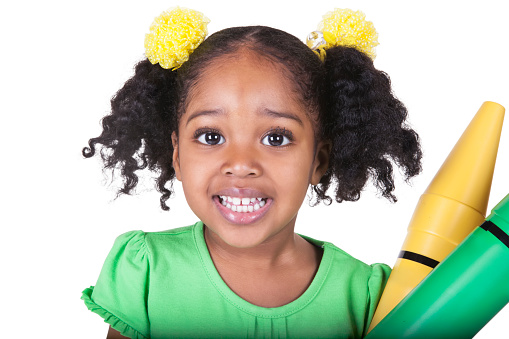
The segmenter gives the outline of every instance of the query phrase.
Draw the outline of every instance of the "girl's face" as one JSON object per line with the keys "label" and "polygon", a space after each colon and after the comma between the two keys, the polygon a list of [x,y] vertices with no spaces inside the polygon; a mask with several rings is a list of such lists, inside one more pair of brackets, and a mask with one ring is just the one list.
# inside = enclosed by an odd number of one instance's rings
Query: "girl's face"
{"label": "girl's face", "polygon": [[292,233],[298,211],[306,195],[309,184],[317,184],[327,168],[329,144],[322,142],[315,144],[313,124],[306,109],[294,92],[294,85],[282,73],[279,67],[253,52],[242,51],[231,57],[218,59],[207,68],[191,91],[188,105],[179,122],[179,137],[173,136],[174,150],[173,159],[177,179],[181,181],[187,201],[192,210],[204,223],[217,239],[231,246],[242,248],[250,248],[267,242],[285,230]]}

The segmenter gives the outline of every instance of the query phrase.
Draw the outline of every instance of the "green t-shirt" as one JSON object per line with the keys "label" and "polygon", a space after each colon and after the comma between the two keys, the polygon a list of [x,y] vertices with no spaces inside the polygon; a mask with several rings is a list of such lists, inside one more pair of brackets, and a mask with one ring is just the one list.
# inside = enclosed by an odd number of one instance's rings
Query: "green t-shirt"
{"label": "green t-shirt", "polygon": [[132,338],[359,338],[365,334],[390,272],[390,268],[383,264],[367,265],[347,254],[332,244],[304,237],[310,242],[323,248],[323,255],[317,273],[309,287],[298,299],[281,307],[267,308],[256,306],[242,299],[227,286],[215,268],[208,251],[203,234],[203,223],[199,222],[192,226],[162,232],[146,233],[139,231],[132,231],[119,236],[107,258],[95,287],[84,289],[82,298],[89,309],[103,317],[105,321],[122,334]]}

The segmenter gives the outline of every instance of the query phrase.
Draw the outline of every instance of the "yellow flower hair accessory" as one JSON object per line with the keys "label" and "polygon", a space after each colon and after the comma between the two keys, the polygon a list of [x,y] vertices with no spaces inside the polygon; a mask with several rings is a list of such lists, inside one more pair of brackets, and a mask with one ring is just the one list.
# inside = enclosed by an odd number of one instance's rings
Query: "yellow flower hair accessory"
{"label": "yellow flower hair accessory", "polygon": [[207,24],[211,21],[200,12],[184,8],[177,7],[164,12],[154,20],[150,27],[150,31],[145,38],[145,54],[149,61],[153,64],[159,63],[161,67],[174,70],[178,68],[189,59],[189,55],[202,43],[208,33],[207,28]]}
{"label": "yellow flower hair accessory", "polygon": [[374,50],[378,43],[378,35],[372,22],[365,20],[365,14],[360,11],[355,11],[348,9],[336,9],[325,14],[321,23],[319,24],[318,31],[313,32],[308,36],[307,43],[323,61],[325,58],[325,50],[332,47],[339,46],[344,46],[353,47],[366,54],[373,60],[376,55]]}

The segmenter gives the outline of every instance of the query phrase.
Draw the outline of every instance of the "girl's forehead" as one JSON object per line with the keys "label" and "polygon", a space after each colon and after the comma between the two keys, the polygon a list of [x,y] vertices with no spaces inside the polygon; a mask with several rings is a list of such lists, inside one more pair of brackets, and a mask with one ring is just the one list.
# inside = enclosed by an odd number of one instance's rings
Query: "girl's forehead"
{"label": "girl's forehead", "polygon": [[244,103],[255,101],[260,104],[288,106],[294,109],[308,111],[301,99],[299,88],[284,65],[280,64],[257,52],[244,48],[234,53],[222,56],[209,63],[202,71],[196,82],[190,89],[188,104],[186,111],[191,107],[197,104],[220,102],[225,99],[244,99]]}
{"label": "girl's forehead", "polygon": [[287,82],[291,81],[284,76],[285,71],[287,71],[284,65],[275,61],[260,53],[246,48],[241,48],[235,52],[224,55],[215,59],[206,66],[202,72],[202,76],[211,76],[220,77],[226,74],[238,74],[244,71],[250,72],[250,74],[256,74],[261,73],[266,74],[268,70],[275,77],[283,77]]}

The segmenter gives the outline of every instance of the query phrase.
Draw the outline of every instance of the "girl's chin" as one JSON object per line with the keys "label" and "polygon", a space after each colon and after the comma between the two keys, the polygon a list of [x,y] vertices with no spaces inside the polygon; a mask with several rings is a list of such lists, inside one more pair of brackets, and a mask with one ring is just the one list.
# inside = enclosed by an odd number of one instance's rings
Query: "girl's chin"
{"label": "girl's chin", "polygon": [[253,233],[249,232],[250,227],[242,228],[236,228],[235,230],[227,229],[229,230],[222,229],[220,225],[219,228],[212,227],[205,225],[204,234],[205,232],[205,238],[222,247],[224,246],[238,249],[249,249],[254,248],[264,242],[265,238],[257,232]]}
{"label": "girl's chin", "polygon": [[222,204],[218,196],[214,196],[213,200],[216,208],[225,220],[230,223],[236,225],[248,225],[253,224],[261,220],[271,207],[272,205],[272,199],[268,198],[263,206],[256,210],[244,212],[233,211],[232,209],[227,207]]}

